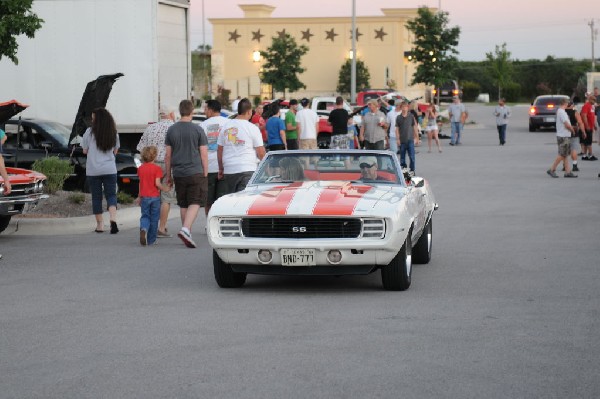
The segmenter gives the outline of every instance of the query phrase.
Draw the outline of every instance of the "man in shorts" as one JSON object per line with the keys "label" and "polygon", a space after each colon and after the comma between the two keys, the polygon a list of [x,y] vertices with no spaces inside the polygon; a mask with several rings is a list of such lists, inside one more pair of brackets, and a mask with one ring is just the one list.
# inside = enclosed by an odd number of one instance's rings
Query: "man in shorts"
{"label": "man in shorts", "polygon": [[[156,146],[158,151],[157,157],[155,162],[163,171],[163,176],[167,176],[164,159],[166,151],[165,140],[167,130],[174,124],[175,116],[174,111],[171,107],[163,105],[159,111],[159,122],[149,125],[145,130],[136,148],[140,153],[144,147],[151,146]],[[161,190],[160,195],[160,213],[158,230],[157,235],[158,238],[164,238],[171,237],[167,229],[167,223],[171,205],[176,203],[176,197],[173,184],[170,191],[166,192]]]}
{"label": "man in shorts", "polygon": [[547,170],[547,174],[554,178],[558,178],[556,171],[557,166],[562,162],[565,164],[565,171],[564,178],[575,178],[578,176],[571,172],[571,168],[569,164],[568,159],[571,151],[570,146],[570,140],[571,136],[575,131],[571,124],[568,116],[565,110],[567,106],[568,100],[565,98],[561,98],[556,115],[556,129],[558,149],[558,154],[554,162],[549,170]]}
{"label": "man in shorts", "polygon": [[193,248],[197,247],[191,236],[191,229],[201,206],[205,206],[205,200],[207,196],[208,154],[207,143],[207,137],[203,129],[198,125],[192,122],[192,116],[194,108],[193,103],[187,99],[181,101],[179,106],[180,120],[168,129],[165,141],[166,149],[165,161],[167,174],[167,183],[170,184],[174,181],[176,189],[177,204],[179,205],[182,227],[178,234],[178,236],[188,248]]}
{"label": "man in shorts", "polygon": [[306,97],[301,100],[302,109],[296,113],[296,118],[297,132],[299,139],[299,143],[300,149],[318,149],[317,142],[317,138],[319,122],[319,118],[316,112],[309,108],[309,101]]}
{"label": "man in shorts", "polygon": [[583,106],[580,114],[584,123],[585,131],[581,138],[582,156],[582,160],[588,160],[593,161],[597,160],[592,151],[592,146],[593,134],[596,128],[596,117],[595,113],[596,99],[594,95],[589,95],[586,102]]}
{"label": "man in shorts", "polygon": [[214,100],[207,100],[205,112],[207,119],[200,124],[207,136],[208,144],[208,188],[205,209],[205,214],[207,215],[213,203],[221,196],[227,194],[226,186],[224,182],[218,179],[218,164],[217,153],[218,145],[217,143],[220,130],[227,121],[227,118],[220,116],[221,106],[220,101]]}

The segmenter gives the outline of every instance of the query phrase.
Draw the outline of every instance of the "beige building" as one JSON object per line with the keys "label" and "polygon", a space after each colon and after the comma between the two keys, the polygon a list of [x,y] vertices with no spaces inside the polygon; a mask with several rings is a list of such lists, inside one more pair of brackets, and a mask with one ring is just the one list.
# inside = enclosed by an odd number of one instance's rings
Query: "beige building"
{"label": "beige building", "polygon": [[[212,54],[213,92],[219,85],[231,91],[231,97],[270,97],[270,87],[260,84],[259,73],[262,60],[256,60],[256,51],[265,50],[272,44],[272,38],[286,33],[291,35],[299,45],[306,45],[310,50],[301,60],[306,71],[298,77],[308,87],[300,93],[290,93],[289,97],[324,95],[336,94],[339,70],[344,62],[350,57],[352,45],[351,35],[352,25],[350,17],[272,18],[273,6],[256,4],[239,6],[244,12],[244,18],[210,19],[214,33]],[[417,9],[382,9],[383,16],[356,17],[357,37],[356,47],[358,58],[365,62],[370,73],[370,83],[373,88],[394,88],[408,97],[423,96],[424,86],[409,86],[416,65],[409,62],[404,54],[411,50],[411,35],[405,26],[407,21],[417,16]]]}

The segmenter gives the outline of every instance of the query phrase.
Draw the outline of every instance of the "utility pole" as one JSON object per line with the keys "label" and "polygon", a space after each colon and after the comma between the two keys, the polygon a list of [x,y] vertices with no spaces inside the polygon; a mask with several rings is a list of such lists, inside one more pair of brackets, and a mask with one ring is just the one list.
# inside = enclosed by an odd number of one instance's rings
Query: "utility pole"
{"label": "utility pole", "polygon": [[588,24],[589,27],[590,25],[591,33],[591,72],[595,72],[595,36],[596,36],[598,32],[594,27],[595,23],[594,19],[592,19]]}
{"label": "utility pole", "polygon": [[356,47],[356,0],[352,0],[352,47],[351,51],[352,55],[351,64],[351,103],[355,104],[356,100],[356,60],[357,56]]}

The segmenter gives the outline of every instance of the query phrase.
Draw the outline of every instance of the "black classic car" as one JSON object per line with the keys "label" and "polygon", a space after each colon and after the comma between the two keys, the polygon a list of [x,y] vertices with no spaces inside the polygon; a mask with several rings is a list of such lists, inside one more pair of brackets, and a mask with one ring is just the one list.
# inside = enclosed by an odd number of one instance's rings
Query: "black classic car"
{"label": "black classic car", "polygon": [[[6,166],[10,166],[31,169],[32,164],[37,160],[49,156],[56,156],[62,159],[70,160],[74,167],[74,173],[65,184],[65,188],[88,191],[85,168],[87,158],[79,144],[81,137],[76,137],[73,143],[69,144],[71,131],[59,123],[45,120],[29,118],[7,120],[3,125],[0,120],[0,128],[6,132],[7,138],[2,147],[3,155],[5,159]],[[139,188],[139,180],[137,174],[137,168],[139,161],[129,152],[119,152],[116,157],[117,175],[119,189],[136,196]]]}

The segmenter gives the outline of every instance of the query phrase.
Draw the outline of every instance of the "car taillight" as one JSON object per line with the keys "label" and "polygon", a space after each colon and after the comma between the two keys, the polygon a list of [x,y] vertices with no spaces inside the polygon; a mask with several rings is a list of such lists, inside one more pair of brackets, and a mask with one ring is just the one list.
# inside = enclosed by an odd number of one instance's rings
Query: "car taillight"
{"label": "car taillight", "polygon": [[435,95],[437,94],[437,90],[435,89],[434,88],[432,92],[434,96]]}
{"label": "car taillight", "polygon": [[547,104],[547,108],[550,109],[552,109],[556,106],[553,104]]}
{"label": "car taillight", "polygon": [[531,106],[533,107],[530,107],[529,113],[532,115],[535,115],[537,111],[535,106]]}
{"label": "car taillight", "polygon": [[458,96],[459,92],[459,91],[455,89],[451,92],[453,92],[453,95]]}

